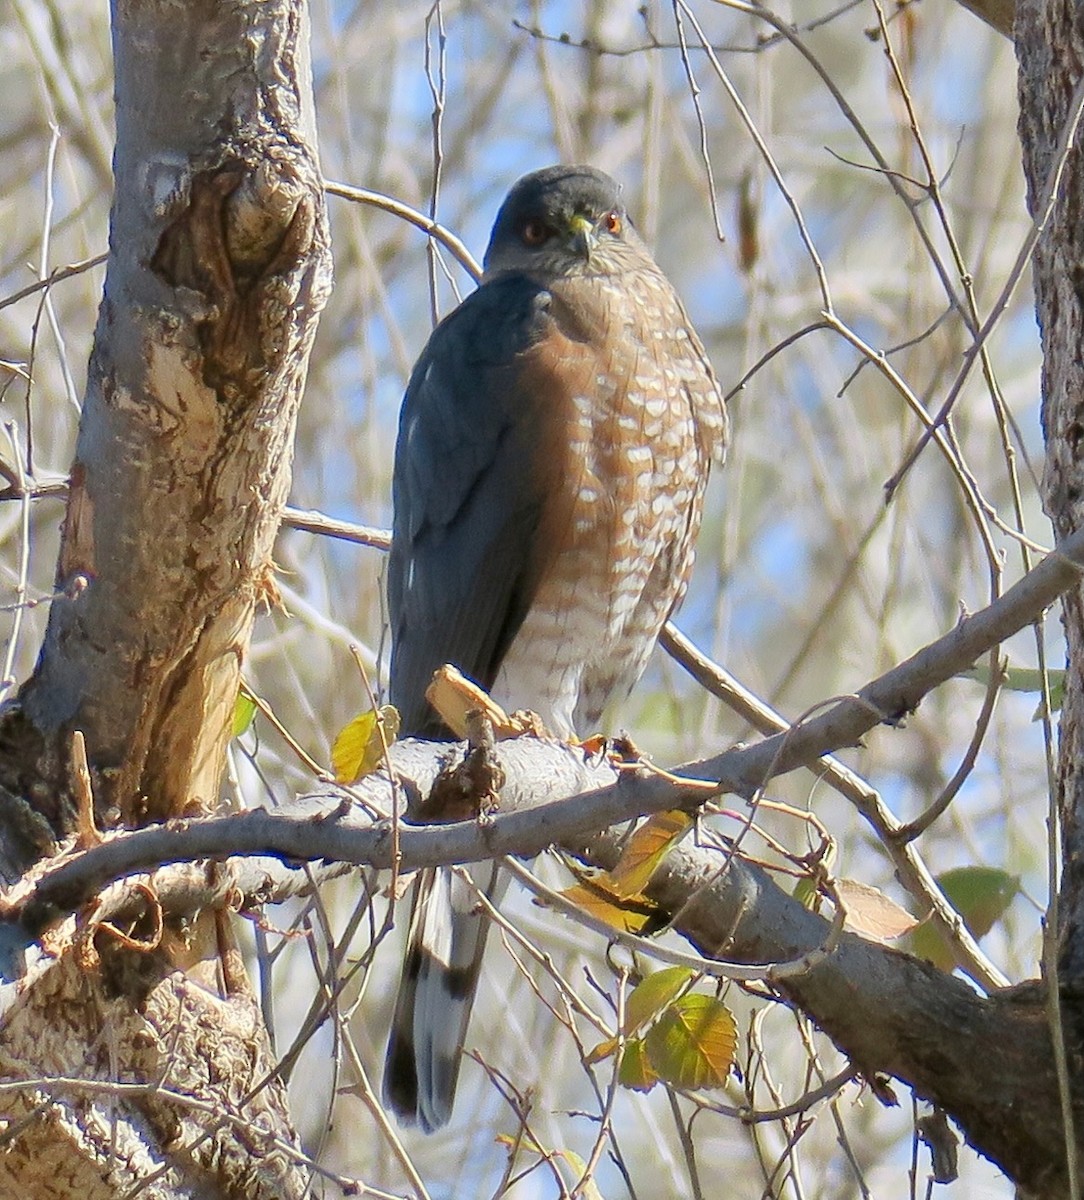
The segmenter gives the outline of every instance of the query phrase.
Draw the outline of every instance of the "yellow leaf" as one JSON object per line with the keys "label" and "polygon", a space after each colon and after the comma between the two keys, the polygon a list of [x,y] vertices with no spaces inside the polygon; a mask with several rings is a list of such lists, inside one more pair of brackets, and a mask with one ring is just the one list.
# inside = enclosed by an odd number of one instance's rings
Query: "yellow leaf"
{"label": "yellow leaf", "polygon": [[575,1152],[567,1149],[556,1149],[546,1154],[526,1130],[518,1135],[498,1134],[495,1140],[511,1149],[522,1149],[542,1156],[563,1158],[575,1174],[574,1185],[579,1183],[578,1194],[589,1200],[604,1200],[593,1178],[583,1179],[588,1169],[585,1160]]}
{"label": "yellow leaf", "polygon": [[802,875],[797,881],[791,894],[806,908],[816,912],[819,893],[814,879],[808,875]]}
{"label": "yellow leaf", "polygon": [[658,916],[658,908],[644,896],[619,896],[611,892],[602,881],[606,876],[599,876],[586,883],[575,885],[559,893],[597,919],[620,931],[635,934],[643,934]]}
{"label": "yellow leaf", "polygon": [[856,881],[838,878],[835,882],[835,890],[845,910],[845,927],[853,932],[882,941],[894,940],[913,930],[920,923],[914,916],[872,886]]}
{"label": "yellow leaf", "polygon": [[614,890],[620,897],[642,892],[668,851],[693,826],[693,819],[683,811],[673,810],[653,815],[635,830],[610,876]]}
{"label": "yellow leaf", "polygon": [[584,1061],[588,1064],[593,1064],[601,1061],[613,1054],[620,1044],[618,1038],[608,1038],[599,1043],[586,1054]]}
{"label": "yellow leaf", "polygon": [[400,722],[399,712],[392,706],[384,705],[378,709],[358,714],[338,734],[332,747],[332,763],[336,782],[349,784],[373,772],[381,763],[385,744],[392,745],[398,733]]}
{"label": "yellow leaf", "polygon": [[556,1151],[568,1164],[574,1174],[573,1185],[579,1184],[576,1195],[581,1195],[587,1200],[603,1200],[602,1194],[592,1176],[585,1179],[587,1172],[587,1163],[582,1157],[572,1150],[565,1149]]}
{"label": "yellow leaf", "polygon": [[648,1032],[644,1040],[650,1063],[659,1078],[676,1087],[693,1090],[724,1086],[732,1066],[737,1045],[737,1033],[735,1018],[721,1001],[701,993],[691,993],[675,1001]]}
{"label": "yellow leaf", "polygon": [[644,1039],[633,1039],[625,1044],[618,1072],[618,1080],[621,1085],[636,1091],[647,1092],[658,1082],[658,1076],[651,1065]]}
{"label": "yellow leaf", "polygon": [[231,737],[236,738],[245,733],[249,728],[257,710],[256,702],[248,691],[242,686],[239,691],[235,704],[232,727]]}
{"label": "yellow leaf", "polygon": [[518,1148],[527,1150],[542,1155],[542,1150],[527,1131],[523,1131],[520,1135],[515,1136],[508,1134],[498,1134],[495,1138],[496,1142],[509,1148]]}

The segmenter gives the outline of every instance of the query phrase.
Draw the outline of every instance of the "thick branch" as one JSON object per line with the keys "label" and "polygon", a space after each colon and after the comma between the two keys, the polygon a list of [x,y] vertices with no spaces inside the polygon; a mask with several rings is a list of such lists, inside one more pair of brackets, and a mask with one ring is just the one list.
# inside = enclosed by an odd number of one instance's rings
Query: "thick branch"
{"label": "thick branch", "polygon": [[[845,933],[834,953],[817,961],[806,974],[784,978],[774,985],[781,994],[806,1012],[867,1075],[888,1074],[905,1081],[920,1095],[942,1106],[960,1125],[973,1147],[991,1158],[1026,1190],[1057,1195],[1065,1188],[1064,1148],[1060,1138],[1057,1085],[1040,990],[980,998],[967,984],[909,956]],[[676,925],[705,955],[725,953],[727,957],[761,962],[794,959],[824,943],[826,923],[784,894],[756,868],[734,860],[720,879],[718,855],[687,849],[668,857],[646,891],[668,911],[680,913]],[[616,846],[595,844],[593,858],[604,865],[616,855]]]}
{"label": "thick branch", "polygon": [[[953,630],[822,714],[784,733],[678,768],[680,775],[717,782],[719,791],[751,797],[773,777],[816,762],[821,756],[856,743],[880,722],[896,723],[916,708],[924,695],[973,664],[983,654],[1031,622],[1078,579],[1084,560],[1083,530],[1067,540],[991,605],[961,620]],[[680,787],[655,774],[628,775],[614,783],[607,767],[586,765],[579,753],[561,744],[524,739],[503,744],[500,754],[509,780],[502,792],[502,813],[490,822],[400,828],[397,849],[404,869],[478,860],[507,853],[535,854],[554,842],[567,842],[641,814],[700,804],[705,796],[701,789]],[[165,862],[226,858],[238,854],[269,853],[297,859],[334,859],[390,867],[394,849],[390,826],[374,829],[341,804],[337,811],[324,800],[300,818],[259,810],[233,816],[160,826],[122,835],[49,870],[36,883],[25,920],[35,930],[49,913],[73,910],[111,879]],[[450,751],[447,746],[408,742],[393,748],[394,768],[416,794],[426,794]],[[363,780],[354,790],[377,811],[391,812],[394,800],[387,778],[379,775]],[[546,799],[563,792],[565,798],[539,806],[538,779],[547,781]]]}
{"label": "thick branch", "polygon": [[[770,964],[811,955],[815,964],[807,972],[774,980],[777,991],[807,1012],[868,1075],[892,1074],[951,1112],[973,1143],[1020,1181],[1035,1183],[1057,1174],[1056,1095],[1045,1019],[1029,996],[983,999],[966,984],[908,956],[845,933],[836,951],[822,958],[815,952],[827,939],[828,923],[783,892],[762,869],[705,849],[679,848],[668,857],[647,890],[704,956],[765,965],[765,978],[772,978]],[[575,825],[575,808],[605,799],[630,810],[673,797],[674,787],[655,777],[626,778],[587,796],[546,803],[554,788],[614,778],[609,766],[584,767],[579,753],[555,743],[524,739],[500,747],[509,778],[502,797],[510,811],[489,822],[400,829],[403,866],[451,862],[535,844]],[[272,844],[285,856],[354,856],[357,861],[387,863],[393,848],[387,822],[373,826],[362,812],[306,797],[282,813],[255,812],[158,832],[159,844],[218,856],[233,847]],[[309,874],[286,862],[253,856],[212,872],[201,866],[166,867],[152,877],[153,890],[167,910],[195,910],[243,892],[249,904],[294,895],[343,872],[342,863],[316,865]],[[408,793],[425,793],[448,756],[447,746],[414,742],[395,747],[400,782]],[[118,884],[100,894],[95,912],[98,917],[135,916],[146,904],[146,893]],[[612,867],[619,850],[619,836],[606,832],[587,839],[566,837],[569,848],[597,866]],[[85,854],[82,861],[107,860],[119,847],[149,840],[156,831],[147,829]],[[367,796],[390,800],[387,782],[370,778],[361,789]],[[30,978],[52,969],[52,959],[39,955],[31,965]]]}
{"label": "thick branch", "polygon": [[[188,0],[113,0],[117,140],[108,265],[75,455],[48,629],[34,673],[0,717],[0,872],[9,878],[73,828],[74,806],[69,780],[73,732],[85,735],[99,826],[131,825],[209,809],[216,803],[239,679],[256,603],[269,586],[271,549],[287,489],[296,412],[318,316],[330,284],[328,237],[314,136],[306,10],[303,0]],[[309,1187],[266,1033],[223,914],[209,913],[141,953],[107,936],[58,956],[45,979],[28,980],[0,1023],[0,1075],[5,1079],[0,1195],[49,1194],[301,1198]],[[42,1094],[34,1080],[74,1076],[104,1085],[122,1078],[151,1086],[141,1093]]]}

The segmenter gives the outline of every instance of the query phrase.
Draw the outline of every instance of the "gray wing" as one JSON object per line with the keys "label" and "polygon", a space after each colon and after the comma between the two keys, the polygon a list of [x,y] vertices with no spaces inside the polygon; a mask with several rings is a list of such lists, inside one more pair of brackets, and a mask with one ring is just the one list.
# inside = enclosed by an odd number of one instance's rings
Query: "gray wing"
{"label": "gray wing", "polygon": [[390,674],[390,700],[401,712],[404,734],[435,734],[443,728],[423,697],[434,671],[447,661],[488,689],[503,656],[523,620],[552,551],[538,535],[552,466],[543,460],[561,406],[538,385],[537,360],[551,326],[548,292],[524,277],[512,276],[485,283],[435,329],[412,374],[402,406],[393,480],[394,525],[387,586],[393,638]]}

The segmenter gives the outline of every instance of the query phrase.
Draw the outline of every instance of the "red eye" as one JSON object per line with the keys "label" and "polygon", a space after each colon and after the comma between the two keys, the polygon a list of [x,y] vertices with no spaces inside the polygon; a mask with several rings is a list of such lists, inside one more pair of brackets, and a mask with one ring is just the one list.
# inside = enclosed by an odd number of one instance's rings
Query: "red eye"
{"label": "red eye", "polygon": [[550,233],[546,225],[540,219],[528,219],[521,228],[521,238],[525,245],[533,247],[539,246],[548,240]]}
{"label": "red eye", "polygon": [[623,229],[623,222],[621,214],[617,210],[613,210],[606,215],[603,221],[603,225],[607,232],[614,235],[620,235]]}

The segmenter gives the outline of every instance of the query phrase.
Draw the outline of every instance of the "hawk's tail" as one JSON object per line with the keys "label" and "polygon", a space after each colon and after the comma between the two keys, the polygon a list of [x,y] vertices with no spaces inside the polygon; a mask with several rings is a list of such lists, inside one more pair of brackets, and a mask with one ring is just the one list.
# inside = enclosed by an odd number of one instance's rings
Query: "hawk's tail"
{"label": "hawk's tail", "polygon": [[[383,1098],[404,1123],[418,1123],[428,1133],[445,1125],[450,1117],[471,1008],[477,986],[490,919],[480,910],[478,895],[458,872],[440,868],[423,870],[415,883],[407,946],[385,1062]],[[476,882],[495,905],[508,881],[493,864],[474,869]]]}

